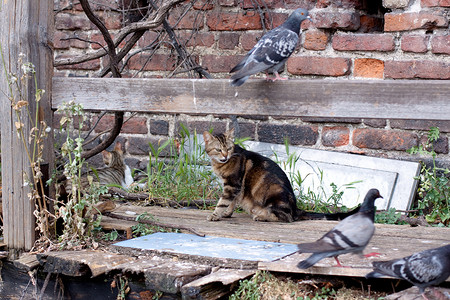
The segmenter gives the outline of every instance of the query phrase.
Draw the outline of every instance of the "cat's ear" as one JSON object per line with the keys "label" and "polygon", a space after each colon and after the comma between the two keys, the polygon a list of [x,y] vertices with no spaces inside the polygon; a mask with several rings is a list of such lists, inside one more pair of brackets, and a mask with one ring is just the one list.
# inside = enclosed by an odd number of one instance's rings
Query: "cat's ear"
{"label": "cat's ear", "polygon": [[103,162],[107,165],[109,165],[111,162],[112,158],[112,154],[109,152],[105,150],[103,150],[102,153],[103,158]]}
{"label": "cat's ear", "polygon": [[235,134],[234,136],[235,132],[235,128],[233,128],[229,129],[227,132],[226,130],[225,136],[229,139],[234,140]]}
{"label": "cat's ear", "polygon": [[118,142],[115,144],[114,151],[115,151],[123,154],[122,145],[120,142]]}
{"label": "cat's ear", "polygon": [[205,143],[206,143],[210,142],[213,138],[213,136],[210,132],[206,131],[204,131],[203,136]]}

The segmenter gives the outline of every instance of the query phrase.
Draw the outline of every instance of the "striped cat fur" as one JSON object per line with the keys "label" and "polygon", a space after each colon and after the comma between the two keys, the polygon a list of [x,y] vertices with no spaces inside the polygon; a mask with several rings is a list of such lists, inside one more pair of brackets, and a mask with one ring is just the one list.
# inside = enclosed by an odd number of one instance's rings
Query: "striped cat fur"
{"label": "striped cat fur", "polygon": [[340,220],[358,211],[358,207],[347,213],[340,213],[328,214],[308,212],[298,209],[292,186],[285,172],[273,161],[257,153],[246,150],[239,146],[234,144],[234,128],[222,134],[214,135],[206,131],[203,134],[206,152],[210,158],[213,171],[223,181],[223,193],[216,206],[215,211],[206,218],[211,221],[217,221],[232,215],[236,206],[239,206],[252,216],[254,221],[270,221],[291,222],[303,219],[319,219]]}
{"label": "striped cat fur", "polygon": [[[83,191],[88,189],[92,182],[97,182],[101,185],[105,185],[114,184],[126,187],[127,185],[125,175],[127,168],[124,162],[122,144],[117,142],[113,150],[110,152],[106,150],[102,151],[103,162],[107,166],[95,170],[91,170],[85,173],[81,177],[81,186]],[[77,191],[72,189],[72,184],[70,180],[67,180],[65,184],[65,189],[68,194]]]}

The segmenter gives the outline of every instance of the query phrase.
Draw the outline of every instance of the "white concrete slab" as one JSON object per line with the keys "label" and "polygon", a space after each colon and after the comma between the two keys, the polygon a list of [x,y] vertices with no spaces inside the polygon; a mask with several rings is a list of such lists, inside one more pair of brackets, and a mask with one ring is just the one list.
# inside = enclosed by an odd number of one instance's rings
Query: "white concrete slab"
{"label": "white concrete slab", "polygon": [[[420,163],[380,158],[353,154],[311,149],[293,146],[289,146],[289,153],[297,155],[299,159],[294,168],[284,167],[288,157],[285,145],[279,145],[250,141],[245,143],[247,149],[261,154],[282,162],[281,165],[286,172],[300,172],[302,177],[308,176],[302,185],[304,190],[309,188],[316,192],[323,186],[326,195],[331,195],[330,182],[340,187],[355,181],[362,181],[353,185],[354,189],[345,189],[343,197],[343,204],[350,207],[362,202],[367,191],[372,188],[378,188],[384,199],[377,200],[376,204],[378,209],[388,209],[393,207],[399,210],[408,210],[412,202],[418,181],[413,178],[420,173]],[[324,176],[320,176],[320,169]],[[294,188],[300,188],[294,184]]]}

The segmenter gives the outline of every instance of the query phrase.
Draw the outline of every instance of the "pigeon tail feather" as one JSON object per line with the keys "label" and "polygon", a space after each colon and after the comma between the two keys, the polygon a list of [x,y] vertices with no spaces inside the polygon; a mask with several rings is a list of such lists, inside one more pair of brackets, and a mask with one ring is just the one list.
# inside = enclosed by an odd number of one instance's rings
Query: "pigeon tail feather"
{"label": "pigeon tail feather", "polygon": [[243,76],[245,77],[236,78],[232,80],[231,85],[231,86],[235,86],[238,87],[244,84],[249,77],[250,76]]}
{"label": "pigeon tail feather", "polygon": [[319,261],[327,257],[332,256],[328,253],[314,253],[305,260],[304,260],[299,263],[298,263],[297,267],[301,269],[307,269],[312,266],[316,264]]}

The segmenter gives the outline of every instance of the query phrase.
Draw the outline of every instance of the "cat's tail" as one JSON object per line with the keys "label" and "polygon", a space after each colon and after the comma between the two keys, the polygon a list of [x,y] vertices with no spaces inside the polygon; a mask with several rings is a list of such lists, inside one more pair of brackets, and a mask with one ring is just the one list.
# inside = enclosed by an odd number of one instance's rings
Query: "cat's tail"
{"label": "cat's tail", "polygon": [[311,220],[315,219],[336,220],[341,220],[345,218],[358,212],[360,208],[359,206],[347,212],[329,213],[323,213],[309,212],[302,210],[299,209],[297,213],[298,218],[295,220]]}

